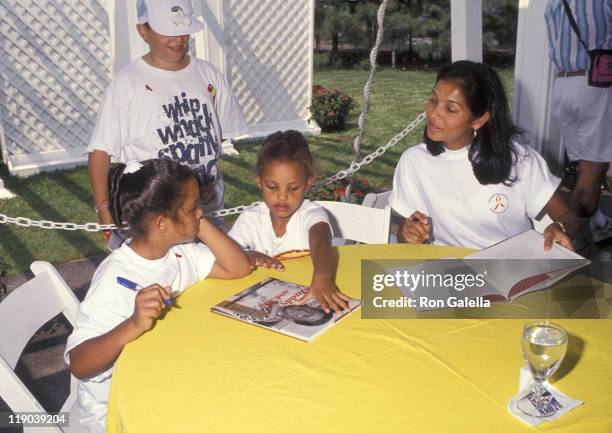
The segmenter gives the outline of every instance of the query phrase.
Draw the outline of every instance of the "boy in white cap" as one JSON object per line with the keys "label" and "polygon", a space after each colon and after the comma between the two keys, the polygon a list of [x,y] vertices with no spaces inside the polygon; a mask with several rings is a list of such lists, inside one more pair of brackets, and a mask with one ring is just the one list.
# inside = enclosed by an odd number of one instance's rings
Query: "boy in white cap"
{"label": "boy in white cap", "polygon": [[[191,57],[188,53],[190,35],[203,29],[202,23],[194,17],[190,0],[137,0],[138,33],[149,46],[149,52],[131,63],[117,74],[107,88],[94,131],[87,149],[89,156],[89,174],[93,191],[94,205],[101,224],[110,224],[112,220],[108,208],[108,194],[107,177],[110,162],[123,162],[156,158],[172,159],[190,166],[196,173],[200,186],[200,206],[205,213],[223,208],[223,180],[216,164],[221,152],[221,140],[243,135],[249,131],[246,121],[227,81],[217,69],[207,62]],[[109,247],[118,246],[122,241],[115,231]],[[107,241],[111,233],[106,233]]]}

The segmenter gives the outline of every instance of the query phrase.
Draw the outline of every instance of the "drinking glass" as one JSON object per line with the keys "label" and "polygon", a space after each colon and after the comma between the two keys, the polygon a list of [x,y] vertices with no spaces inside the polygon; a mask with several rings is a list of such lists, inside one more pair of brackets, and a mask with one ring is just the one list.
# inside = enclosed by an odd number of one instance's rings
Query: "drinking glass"
{"label": "drinking glass", "polygon": [[528,393],[517,402],[517,408],[527,415],[535,417],[547,417],[555,414],[562,407],[559,403],[544,386],[543,382],[556,371],[566,354],[568,338],[565,330],[559,326],[548,321],[539,321],[526,324],[523,329],[522,340],[522,352],[525,362],[533,376],[534,383]]}

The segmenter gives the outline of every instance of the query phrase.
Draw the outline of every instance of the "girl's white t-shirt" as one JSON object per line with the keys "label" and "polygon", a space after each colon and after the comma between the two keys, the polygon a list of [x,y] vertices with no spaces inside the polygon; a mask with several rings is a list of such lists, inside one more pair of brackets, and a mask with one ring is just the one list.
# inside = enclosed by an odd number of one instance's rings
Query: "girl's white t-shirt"
{"label": "girl's white t-shirt", "polygon": [[260,252],[272,257],[287,251],[309,249],[309,229],[314,225],[320,222],[324,222],[329,225],[329,219],[326,212],[323,208],[309,200],[305,200],[291,217],[287,225],[285,234],[278,238],[274,231],[269,209],[263,202],[243,211],[232,227],[228,235],[238,242],[243,248]]}
{"label": "girl's white t-shirt", "polygon": [[[64,355],[65,361],[69,364],[68,352],[85,341],[108,332],[132,316],[137,292],[119,284],[117,278],[125,278],[143,288],[156,283],[163,287],[171,285],[173,292],[181,292],[198,281],[206,278],[214,265],[215,257],[206,245],[197,241],[173,246],[164,257],[154,260],[146,259],[134,252],[127,241],[103,261],[95,272],[89,289],[85,298],[79,307],[74,330],[68,339]],[[77,398],[79,421],[93,432],[105,432],[106,416],[112,371],[112,367],[88,380],[78,380]]]}
{"label": "girl's white t-shirt", "polygon": [[531,219],[535,218],[550,199],[560,183],[560,179],[551,174],[545,161],[536,151],[527,146],[515,143],[518,154],[511,174],[518,179],[508,187],[504,183],[483,185],[476,180],[468,154],[468,146],[456,151],[446,150],[438,156],[433,156],[427,149],[425,143],[411,147],[402,154],[394,175],[393,188],[389,201],[393,209],[405,217],[409,217],[417,210],[429,216],[431,220],[434,244],[460,246],[482,249],[532,228]]}

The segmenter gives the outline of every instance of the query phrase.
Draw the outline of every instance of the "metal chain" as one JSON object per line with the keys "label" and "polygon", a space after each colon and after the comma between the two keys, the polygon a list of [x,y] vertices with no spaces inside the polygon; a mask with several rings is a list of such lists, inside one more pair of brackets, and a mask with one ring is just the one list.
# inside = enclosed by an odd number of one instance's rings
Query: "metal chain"
{"label": "metal chain", "polygon": [[314,184],[313,188],[320,186],[327,185],[333,182],[344,178],[356,172],[362,167],[371,163],[375,159],[384,154],[387,150],[395,145],[409,134],[422,122],[426,119],[426,115],[424,111],[405,128],[396,135],[387,143],[379,147],[373,152],[369,154],[360,162],[352,162],[349,168],[341,171],[332,176],[318,182]]}
{"label": "metal chain", "polygon": [[[71,231],[83,230],[89,232],[93,232],[118,229],[115,224],[108,224],[88,223],[82,224],[57,222],[45,220],[38,221],[23,217],[14,218],[0,213],[0,224],[14,224],[21,227],[36,227],[44,229],[57,229]],[[241,213],[243,211],[247,208],[257,205],[260,202],[255,202],[247,206],[240,206],[233,208],[212,212],[206,215],[213,216],[224,216]]]}
{"label": "metal chain", "polygon": [[[370,97],[371,87],[375,78],[377,66],[376,62],[380,46],[383,40],[385,11],[389,0],[383,0],[377,12],[377,31],[375,43],[370,53],[370,74],[364,86],[364,105],[358,119],[359,133],[355,138],[353,146],[354,150],[354,157],[351,166],[358,163],[360,156],[361,141],[365,135],[365,120],[370,108]],[[352,180],[347,187],[347,196],[350,195],[352,187]]]}
{"label": "metal chain", "polygon": [[206,215],[210,217],[222,217],[235,214],[238,214],[242,212],[248,208],[253,207],[261,203],[261,202],[257,201],[259,202],[254,202],[249,205],[243,205],[232,208],[219,210],[220,211],[215,211],[207,213]]}
{"label": "metal chain", "polygon": [[69,223],[63,223],[44,220],[38,221],[23,217],[12,218],[0,213],[0,224],[14,224],[23,227],[36,227],[44,229],[59,229],[71,231],[83,230],[89,232],[94,232],[106,230],[112,230],[118,228],[113,224],[109,224],[87,223],[83,224]]}
{"label": "metal chain", "polygon": [[[368,155],[360,162],[353,162],[348,169],[342,170],[332,176],[318,182],[312,187],[322,186],[347,177],[347,176],[356,172],[362,167],[369,164],[399,142],[415,129],[426,117],[424,111],[412,121],[409,125],[396,135],[387,143],[379,147],[373,152]],[[116,225],[110,224],[86,223],[87,224],[66,223],[56,222],[45,220],[38,221],[23,217],[12,218],[0,213],[0,224],[13,224],[23,227],[36,227],[44,229],[58,229],[70,231],[85,230],[83,231],[92,232],[117,229]],[[243,205],[232,208],[207,213],[207,216],[214,217],[222,217],[241,213],[246,209],[255,206],[261,202],[255,202],[249,205]]]}

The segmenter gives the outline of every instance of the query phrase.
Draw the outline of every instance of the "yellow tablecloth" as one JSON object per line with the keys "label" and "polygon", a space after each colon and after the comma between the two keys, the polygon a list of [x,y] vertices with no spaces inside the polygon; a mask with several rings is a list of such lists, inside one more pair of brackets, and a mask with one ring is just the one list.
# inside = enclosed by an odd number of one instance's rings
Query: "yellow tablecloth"
{"label": "yellow tablecloth", "polygon": [[[207,280],[191,288],[180,297],[181,310],[173,309],[149,332],[126,347],[115,366],[109,405],[107,431],[113,433],[175,433],[376,432],[470,432],[560,432],[612,433],[612,400],[610,396],[612,380],[612,320],[557,320],[570,334],[569,352],[563,365],[552,381],[559,390],[586,403],[559,419],[533,427],[526,426],[507,412],[507,402],[517,391],[519,370],[522,365],[520,342],[523,320],[363,320],[356,312],[309,344],[301,341],[211,313],[211,306],[270,275],[308,285],[311,272],[310,258],[288,260],[285,273],[261,269],[244,279],[233,281]],[[466,255],[467,249],[420,245],[359,246],[339,247],[338,285],[346,294],[360,296],[360,259],[365,258],[435,258]]]}

